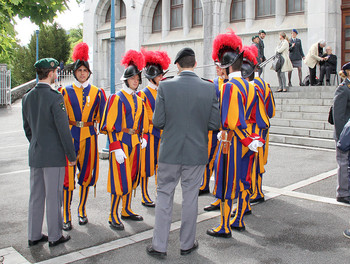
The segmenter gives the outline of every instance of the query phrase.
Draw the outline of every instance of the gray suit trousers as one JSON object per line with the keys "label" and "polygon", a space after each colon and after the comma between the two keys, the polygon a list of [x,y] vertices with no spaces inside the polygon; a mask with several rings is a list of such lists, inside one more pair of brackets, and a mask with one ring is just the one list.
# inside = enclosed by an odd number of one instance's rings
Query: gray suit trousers
{"label": "gray suit trousers", "polygon": [[30,192],[28,218],[28,240],[39,240],[42,236],[42,228],[44,216],[45,202],[46,200],[46,216],[49,241],[56,241],[61,238],[62,234],[62,210],[61,212],[62,203],[63,187],[65,171],[65,167],[54,167],[38,168],[30,167]]}
{"label": "gray suit trousers", "polygon": [[168,240],[172,217],[173,201],[175,189],[181,177],[182,196],[183,200],[182,201],[181,226],[180,231],[180,247],[184,250],[190,249],[194,244],[196,232],[196,226],[198,210],[198,194],[205,167],[205,165],[197,165],[193,166],[177,164],[171,164],[159,163],[157,178],[157,193],[155,213],[155,224],[152,245],[155,250],[162,252],[167,252]]}
{"label": "gray suit trousers", "polygon": [[337,190],[336,197],[346,197],[350,196],[350,191],[349,187],[350,185],[350,181],[348,169],[349,163],[348,154],[349,156],[349,151],[345,152],[336,147],[336,158],[338,165],[338,175]]}

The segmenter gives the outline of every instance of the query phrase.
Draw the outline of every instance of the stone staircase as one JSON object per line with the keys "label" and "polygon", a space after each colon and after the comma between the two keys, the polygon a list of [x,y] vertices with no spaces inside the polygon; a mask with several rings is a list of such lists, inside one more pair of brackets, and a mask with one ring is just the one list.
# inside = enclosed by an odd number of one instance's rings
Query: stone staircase
{"label": "stone staircase", "polygon": [[273,88],[276,105],[276,112],[275,117],[271,119],[270,138],[270,143],[277,143],[331,149],[335,149],[335,143],[333,139],[333,125],[328,124],[328,115],[330,106],[332,105],[334,93],[336,88],[335,86],[307,86],[303,87],[291,87],[287,93],[280,93],[274,92],[278,89]]}

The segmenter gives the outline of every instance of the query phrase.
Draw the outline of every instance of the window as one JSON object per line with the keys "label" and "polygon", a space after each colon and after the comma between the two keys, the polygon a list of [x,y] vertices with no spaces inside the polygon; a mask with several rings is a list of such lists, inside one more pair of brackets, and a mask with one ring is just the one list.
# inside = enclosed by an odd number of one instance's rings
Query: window
{"label": "window", "polygon": [[[271,16],[275,15],[275,0],[256,0],[256,16],[258,17],[262,17]],[[277,0],[280,1],[282,0]]]}
{"label": "window", "polygon": [[105,23],[111,22],[111,7],[110,5],[107,11],[106,16]]}
{"label": "window", "polygon": [[203,24],[203,16],[201,0],[193,0],[192,3],[192,26],[202,26]]}
{"label": "window", "polygon": [[171,30],[174,29],[182,28],[183,24],[182,25],[183,9],[183,1],[181,0],[171,0],[171,26],[170,24]]}
{"label": "window", "polygon": [[160,32],[162,29],[162,0],[159,0],[157,5],[156,6],[153,17],[152,30],[152,32]]}
{"label": "window", "polygon": [[124,0],[120,0],[120,19],[125,19],[126,17],[126,7],[123,1]]}
{"label": "window", "polygon": [[244,20],[245,18],[245,0],[233,0],[231,4],[231,16],[230,21]]}
{"label": "window", "polygon": [[304,12],[304,0],[287,0],[287,14],[294,13]]}

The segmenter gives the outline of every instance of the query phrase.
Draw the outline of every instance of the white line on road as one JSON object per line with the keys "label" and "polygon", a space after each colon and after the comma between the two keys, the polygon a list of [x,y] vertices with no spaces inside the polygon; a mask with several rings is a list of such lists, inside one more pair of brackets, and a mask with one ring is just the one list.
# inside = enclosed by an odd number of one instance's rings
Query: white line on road
{"label": "white line on road", "polygon": [[3,135],[8,134],[19,133],[21,133],[19,132],[24,133],[24,130],[16,130],[12,131],[0,132],[0,136]]}
{"label": "white line on road", "polygon": [[29,145],[29,143],[26,144],[16,145],[11,146],[1,147],[0,146],[0,150],[5,149],[13,148],[24,147],[28,147]]}
{"label": "white line on road", "polygon": [[24,169],[26,170],[21,170],[8,172],[4,173],[0,173],[0,177],[3,176],[14,174],[22,173],[31,171],[28,169]]}

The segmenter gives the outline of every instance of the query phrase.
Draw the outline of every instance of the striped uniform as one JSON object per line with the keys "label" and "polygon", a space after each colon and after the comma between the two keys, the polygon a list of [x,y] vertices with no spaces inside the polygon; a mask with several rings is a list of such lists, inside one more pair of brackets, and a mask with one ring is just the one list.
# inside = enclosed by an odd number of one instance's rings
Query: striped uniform
{"label": "striped uniform", "polygon": [[[109,166],[107,190],[111,195],[111,210],[109,218],[109,222],[121,223],[117,213],[120,199],[122,198],[123,204],[122,215],[127,216],[134,215],[130,207],[131,201],[131,193],[138,185],[140,181],[140,163],[141,133],[144,133],[144,138],[147,138],[148,128],[149,126],[147,112],[143,102],[141,98],[135,94],[134,95],[128,94],[126,91],[122,90],[112,95],[108,99],[100,125],[100,132],[108,135],[108,139],[110,143],[109,148],[110,153],[109,158]],[[116,161],[115,152],[111,152],[118,149],[122,149],[127,157],[121,165]],[[131,129],[138,130],[140,134],[123,132],[124,129]]]}
{"label": "striped uniform", "polygon": [[90,84],[83,89],[73,84],[60,89],[63,96],[70,124],[70,128],[77,157],[77,166],[66,166],[66,170],[64,184],[64,200],[63,207],[64,211],[63,215],[65,224],[71,220],[71,212],[70,208],[71,204],[73,191],[75,187],[75,181],[76,169],[78,168],[79,172],[77,175],[78,183],[80,186],[80,201],[77,214],[81,217],[86,217],[86,211],[85,207],[90,186],[95,186],[97,182],[99,174],[99,161],[98,154],[97,133],[95,125],[83,127],[78,127],[70,123],[80,121],[97,123],[99,122],[105,106],[106,98],[104,91]]}
{"label": "striped uniform", "polygon": [[[209,190],[210,178],[212,174],[214,166],[215,159],[218,147],[218,142],[217,137],[218,131],[211,131],[211,129],[208,133],[208,162],[205,169],[202,182],[200,189],[201,190]],[[220,95],[221,86],[229,80],[218,77],[213,80],[215,87],[218,100],[219,100]]]}
{"label": "striped uniform", "polygon": [[[232,135],[231,142],[227,156],[227,174],[223,175],[224,170],[223,165],[223,144],[220,142],[215,162],[215,172],[216,180],[214,192],[217,198],[222,199],[222,183],[225,178],[226,186],[224,191],[225,197],[225,203],[223,208],[221,205],[221,224],[214,229],[215,232],[222,233],[228,233],[232,231],[230,225],[240,227],[244,226],[243,218],[244,212],[248,203],[250,193],[251,177],[251,171],[254,154],[247,146],[253,141],[248,132],[249,128],[251,131],[251,125],[247,122],[250,118],[250,114],[257,99],[254,86],[242,78],[238,77],[234,77],[224,84],[220,93],[221,126],[223,130],[229,131],[228,135]],[[236,215],[230,223],[229,219],[232,208],[232,200],[238,198]]]}
{"label": "striped uniform", "polygon": [[256,175],[255,179],[256,183],[254,187],[253,185],[251,199],[257,199],[265,197],[262,191],[262,175],[265,171],[264,167],[267,162],[268,151],[269,133],[270,122],[269,121],[270,118],[274,117],[275,113],[275,103],[272,91],[269,84],[259,77],[255,77],[254,81],[256,89],[257,89],[262,102],[262,105],[265,109],[265,116],[261,116],[261,121],[259,126],[259,120],[257,116],[257,126],[252,133],[258,134],[261,138],[265,140],[265,144],[261,150],[259,147],[259,152],[257,162],[256,171]]}
{"label": "striped uniform", "polygon": [[140,169],[141,176],[141,180],[142,202],[144,203],[146,202],[151,203],[152,201],[148,193],[148,178],[156,174],[158,160],[158,156],[161,136],[162,131],[159,129],[154,127],[152,122],[153,114],[155,106],[155,102],[157,94],[157,90],[148,86],[138,93],[138,94],[144,101],[148,116],[149,121],[149,125],[148,142],[147,147],[141,151],[141,171]]}

